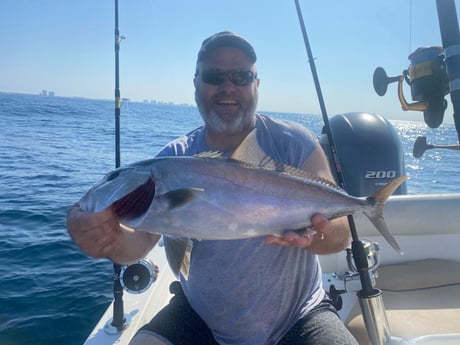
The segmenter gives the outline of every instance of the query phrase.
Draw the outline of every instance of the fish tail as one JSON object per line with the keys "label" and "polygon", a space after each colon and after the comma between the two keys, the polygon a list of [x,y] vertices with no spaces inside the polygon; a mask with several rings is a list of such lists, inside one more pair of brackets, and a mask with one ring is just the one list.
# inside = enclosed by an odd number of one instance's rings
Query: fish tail
{"label": "fish tail", "polygon": [[388,199],[394,192],[407,178],[407,176],[401,176],[394,179],[370,196],[366,198],[374,207],[370,210],[364,211],[364,213],[383,236],[390,245],[398,252],[402,255],[403,253],[394,237],[389,231],[383,216],[384,205]]}

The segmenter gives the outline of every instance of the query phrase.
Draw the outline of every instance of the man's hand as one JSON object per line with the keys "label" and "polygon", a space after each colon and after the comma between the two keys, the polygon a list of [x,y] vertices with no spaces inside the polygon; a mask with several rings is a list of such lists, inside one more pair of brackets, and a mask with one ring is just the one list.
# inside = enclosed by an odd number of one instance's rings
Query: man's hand
{"label": "man's hand", "polygon": [[305,235],[300,234],[298,231],[289,231],[284,234],[280,237],[271,235],[265,237],[265,243],[278,245],[285,246],[291,246],[303,248],[310,248],[315,242],[324,240],[325,237],[333,233],[333,225],[324,215],[320,214],[315,214],[311,219],[312,224],[313,228],[316,233],[313,233],[307,230]]}
{"label": "man's hand", "polygon": [[69,210],[67,218],[67,225],[68,233],[76,244],[87,254],[95,258],[113,257],[121,246],[123,234],[120,227],[119,221],[110,207],[102,212],[90,213],[82,211],[77,203]]}

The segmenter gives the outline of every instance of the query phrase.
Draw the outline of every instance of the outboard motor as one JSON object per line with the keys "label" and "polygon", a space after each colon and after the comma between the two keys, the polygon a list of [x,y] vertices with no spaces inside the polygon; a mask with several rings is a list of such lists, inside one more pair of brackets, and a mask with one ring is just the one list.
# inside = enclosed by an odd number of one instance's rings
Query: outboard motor
{"label": "outboard motor", "polygon": [[[403,148],[395,128],[382,116],[366,113],[347,113],[333,116],[329,122],[342,172],[345,190],[351,195],[358,196],[368,196],[393,179],[405,174]],[[331,167],[335,165],[324,129],[320,139],[320,143],[328,156]],[[406,194],[408,189],[405,182],[393,194]]]}

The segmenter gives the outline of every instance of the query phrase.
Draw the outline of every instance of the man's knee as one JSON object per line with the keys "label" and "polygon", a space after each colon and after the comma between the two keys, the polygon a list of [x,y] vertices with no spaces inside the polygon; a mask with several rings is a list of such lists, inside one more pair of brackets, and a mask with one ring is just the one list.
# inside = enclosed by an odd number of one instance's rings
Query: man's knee
{"label": "man's knee", "polygon": [[171,342],[161,336],[149,331],[141,330],[132,338],[129,344],[130,345],[173,345]]}

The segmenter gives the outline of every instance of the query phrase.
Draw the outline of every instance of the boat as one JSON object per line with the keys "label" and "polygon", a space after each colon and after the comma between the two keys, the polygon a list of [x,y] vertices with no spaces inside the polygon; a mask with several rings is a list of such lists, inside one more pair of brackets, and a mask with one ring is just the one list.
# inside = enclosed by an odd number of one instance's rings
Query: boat
{"label": "boat", "polygon": [[[427,345],[460,344],[460,230],[457,213],[460,208],[460,194],[444,194],[408,195],[403,185],[395,195],[391,196],[385,207],[385,220],[405,254],[397,253],[375,229],[366,217],[360,215],[352,216],[357,230],[350,249],[334,254],[320,256],[324,287],[330,294],[339,310],[339,315],[360,344],[382,345],[387,344]],[[398,81],[399,99],[403,108],[422,111],[426,124],[434,129],[441,124],[445,107],[445,96],[450,94],[454,109],[454,118],[460,142],[460,88],[455,72],[460,70],[459,55],[460,40],[454,0],[438,0],[438,13],[444,46],[417,50],[410,57],[410,68],[398,77],[390,77],[379,67],[374,74],[374,89],[380,95],[384,95],[389,84]],[[348,113],[334,116],[330,119],[320,140],[332,163],[336,160],[333,148],[337,148],[343,181],[348,193],[359,196],[367,194],[388,180],[405,173],[399,139],[391,124],[382,116],[365,113]],[[176,279],[167,263],[162,245],[155,247],[144,259],[132,265],[120,267],[115,265],[115,298],[87,338],[85,345],[127,344],[139,328],[150,320],[171,298],[170,284]],[[435,148],[459,150],[459,144],[447,145],[428,144],[422,136],[416,140],[413,154],[420,156],[427,150]],[[401,91],[403,81],[410,83],[414,103],[408,103]],[[432,66],[431,74],[419,74],[427,66]],[[335,146],[328,139],[328,135],[334,136]],[[310,46],[306,38],[307,51]],[[313,67],[314,59],[309,58]]]}

